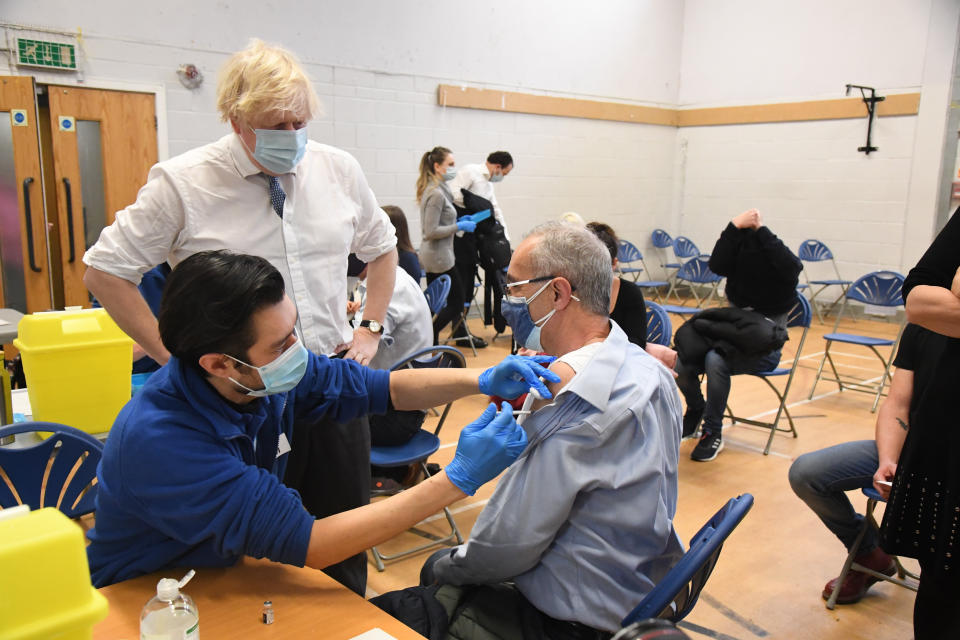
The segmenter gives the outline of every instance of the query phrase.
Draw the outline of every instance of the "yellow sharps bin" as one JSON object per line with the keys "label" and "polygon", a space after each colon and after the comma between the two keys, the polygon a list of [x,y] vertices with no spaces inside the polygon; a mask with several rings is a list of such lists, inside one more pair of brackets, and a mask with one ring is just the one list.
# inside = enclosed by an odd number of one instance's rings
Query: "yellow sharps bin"
{"label": "yellow sharps bin", "polygon": [[122,407],[130,398],[133,342],[116,324],[103,308],[93,309],[69,308],[64,311],[42,312],[24,316],[18,324],[18,337],[13,344],[21,353],[33,420],[63,423],[93,434],[108,431]]}
{"label": "yellow sharps bin", "polygon": [[3,577],[0,581],[0,599],[4,611],[0,618],[0,637],[9,640],[85,640],[91,639],[93,624],[105,618],[108,608],[107,601],[91,584],[82,529],[58,510],[49,507],[30,512],[28,507],[22,506],[0,511],[0,565]]}

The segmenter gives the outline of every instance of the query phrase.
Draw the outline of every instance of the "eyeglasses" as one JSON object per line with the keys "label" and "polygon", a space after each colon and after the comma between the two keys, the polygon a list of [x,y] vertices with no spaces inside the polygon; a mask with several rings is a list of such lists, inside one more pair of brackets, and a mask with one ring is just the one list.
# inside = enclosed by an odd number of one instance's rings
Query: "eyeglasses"
{"label": "eyeglasses", "polygon": [[540,282],[544,281],[551,280],[557,277],[553,275],[548,275],[534,278],[505,284],[505,287],[509,289],[510,288],[526,284]]}

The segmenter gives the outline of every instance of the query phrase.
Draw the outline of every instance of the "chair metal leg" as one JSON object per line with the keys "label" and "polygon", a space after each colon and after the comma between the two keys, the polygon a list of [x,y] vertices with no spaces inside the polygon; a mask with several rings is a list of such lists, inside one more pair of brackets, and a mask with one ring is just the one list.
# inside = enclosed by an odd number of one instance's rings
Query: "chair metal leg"
{"label": "chair metal leg", "polygon": [[824,365],[826,361],[827,356],[827,352],[829,349],[829,341],[828,343],[825,352],[818,367],[817,373],[809,395],[807,400],[812,400],[815,392],[816,387],[821,378]]}
{"label": "chair metal leg", "polygon": [[[826,603],[826,608],[830,610],[834,610],[840,589],[853,564],[854,558],[865,535],[867,528],[871,523],[865,518],[864,523],[846,558],[840,575],[835,583],[835,587]],[[867,512],[872,514],[872,508],[871,503],[875,504],[874,500],[868,500]]]}

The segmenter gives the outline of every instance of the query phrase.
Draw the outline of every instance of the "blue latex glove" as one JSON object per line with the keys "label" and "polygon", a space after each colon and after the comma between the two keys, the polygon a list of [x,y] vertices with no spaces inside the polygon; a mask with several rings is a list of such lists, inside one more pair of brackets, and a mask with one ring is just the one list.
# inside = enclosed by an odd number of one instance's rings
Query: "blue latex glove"
{"label": "blue latex glove", "polygon": [[551,356],[524,356],[510,355],[498,364],[484,371],[479,378],[479,391],[486,395],[493,395],[509,399],[514,399],[534,388],[542,398],[551,398],[552,396],[546,386],[539,380],[540,376],[550,382],[560,382],[560,377],[542,365],[552,362],[555,358]]}
{"label": "blue latex glove", "polygon": [[454,459],[445,469],[447,476],[454,485],[468,495],[473,495],[480,486],[496,477],[516,459],[527,446],[527,437],[525,431],[515,422],[510,404],[504,401],[500,414],[496,413],[496,405],[491,403],[479,418],[462,429]]}
{"label": "blue latex glove", "polygon": [[470,220],[466,219],[462,219],[457,222],[457,230],[469,233],[474,232],[476,227],[476,223]]}

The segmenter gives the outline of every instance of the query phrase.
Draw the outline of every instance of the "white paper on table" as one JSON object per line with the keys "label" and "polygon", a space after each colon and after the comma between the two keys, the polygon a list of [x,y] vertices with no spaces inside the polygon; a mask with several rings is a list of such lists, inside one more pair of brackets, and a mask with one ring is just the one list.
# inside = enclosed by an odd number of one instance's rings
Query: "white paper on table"
{"label": "white paper on table", "polygon": [[375,628],[349,639],[350,640],[397,640],[395,637],[385,632],[379,628]]}

